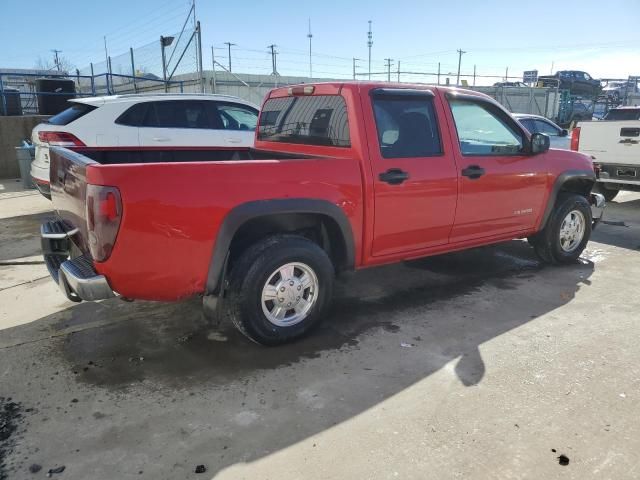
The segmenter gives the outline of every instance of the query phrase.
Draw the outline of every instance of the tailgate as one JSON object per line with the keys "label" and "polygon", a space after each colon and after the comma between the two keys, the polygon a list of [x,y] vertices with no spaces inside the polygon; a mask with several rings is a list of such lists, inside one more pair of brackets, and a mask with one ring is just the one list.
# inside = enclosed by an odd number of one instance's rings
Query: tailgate
{"label": "tailgate", "polygon": [[86,211],[86,171],[88,166],[97,163],[87,157],[62,147],[50,147],[50,172],[51,192],[53,207],[60,219],[72,228],[79,229],[73,240],[83,253],[88,253]]}
{"label": "tailgate", "polygon": [[588,122],[580,124],[581,129],[579,147],[579,151],[594,157],[596,162],[608,164],[631,165],[640,165],[640,121],[635,120],[625,121],[606,121]]}

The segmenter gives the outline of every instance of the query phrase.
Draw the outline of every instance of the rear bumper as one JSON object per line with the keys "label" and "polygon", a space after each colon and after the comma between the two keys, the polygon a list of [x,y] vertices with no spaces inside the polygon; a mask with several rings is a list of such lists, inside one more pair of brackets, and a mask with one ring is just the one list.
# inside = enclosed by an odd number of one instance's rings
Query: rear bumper
{"label": "rear bumper", "polygon": [[51,195],[50,186],[49,182],[41,180],[32,176],[32,181],[38,191],[44,196],[48,199],[51,200]]}
{"label": "rear bumper", "polygon": [[593,224],[592,228],[595,228],[598,224],[603,218],[606,205],[605,199],[603,195],[598,193],[590,193],[590,201],[592,213]]}
{"label": "rear bumper", "polygon": [[57,283],[62,292],[69,300],[77,302],[84,300],[91,301],[113,298],[115,295],[106,278],[95,271],[92,260],[87,254],[68,260],[70,249],[70,238],[78,231],[59,221],[50,221],[41,225],[41,237],[42,247],[45,263],[53,280]]}

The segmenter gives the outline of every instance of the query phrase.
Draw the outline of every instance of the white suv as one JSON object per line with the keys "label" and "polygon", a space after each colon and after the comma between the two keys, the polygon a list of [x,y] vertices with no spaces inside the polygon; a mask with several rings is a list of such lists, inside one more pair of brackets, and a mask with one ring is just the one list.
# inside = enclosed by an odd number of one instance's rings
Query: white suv
{"label": "white suv", "polygon": [[86,98],[70,100],[71,106],[33,129],[32,140],[36,148],[35,157],[31,167],[31,175],[40,192],[49,199],[49,146],[126,148],[181,147],[252,147],[258,114],[258,107],[237,97],[222,95],[192,94],[156,94],[151,95],[123,95]]}

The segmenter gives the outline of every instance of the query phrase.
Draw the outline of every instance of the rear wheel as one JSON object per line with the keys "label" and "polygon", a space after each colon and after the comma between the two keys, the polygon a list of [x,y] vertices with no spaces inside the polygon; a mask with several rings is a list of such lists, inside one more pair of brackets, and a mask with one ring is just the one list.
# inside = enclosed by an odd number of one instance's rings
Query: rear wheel
{"label": "rear wheel", "polygon": [[303,237],[291,235],[282,235],[268,238],[250,247],[237,261],[231,272],[228,296],[228,312],[233,322],[240,331],[253,341],[265,345],[276,345],[291,341],[305,334],[320,321],[331,300],[334,274],[333,266],[326,252],[313,242]]}
{"label": "rear wheel", "polygon": [[592,221],[590,205],[583,196],[575,194],[563,194],[558,200],[552,214],[543,230],[530,240],[538,256],[547,263],[558,264],[572,263],[581,255],[591,235]]}

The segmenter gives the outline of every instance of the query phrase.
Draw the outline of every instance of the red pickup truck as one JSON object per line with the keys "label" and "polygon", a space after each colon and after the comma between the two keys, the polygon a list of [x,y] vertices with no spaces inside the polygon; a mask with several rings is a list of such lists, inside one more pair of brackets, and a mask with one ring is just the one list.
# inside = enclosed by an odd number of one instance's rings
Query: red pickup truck
{"label": "red pickup truck", "polygon": [[604,204],[603,196],[590,193],[596,179],[590,158],[577,152],[549,149],[549,138],[535,132],[532,136],[493,99],[472,91],[427,86],[353,82],[293,86],[272,90],[263,103],[253,149],[78,149],[51,148],[51,190],[57,218],[42,225],[43,250],[51,275],[69,299],[78,301],[110,298],[117,293],[124,298],[171,301],[201,294],[206,313],[223,307],[243,333],[256,342],[272,346],[301,336],[320,320],[331,300],[335,273],[527,237],[540,257],[550,263],[573,263],[583,250]]}

